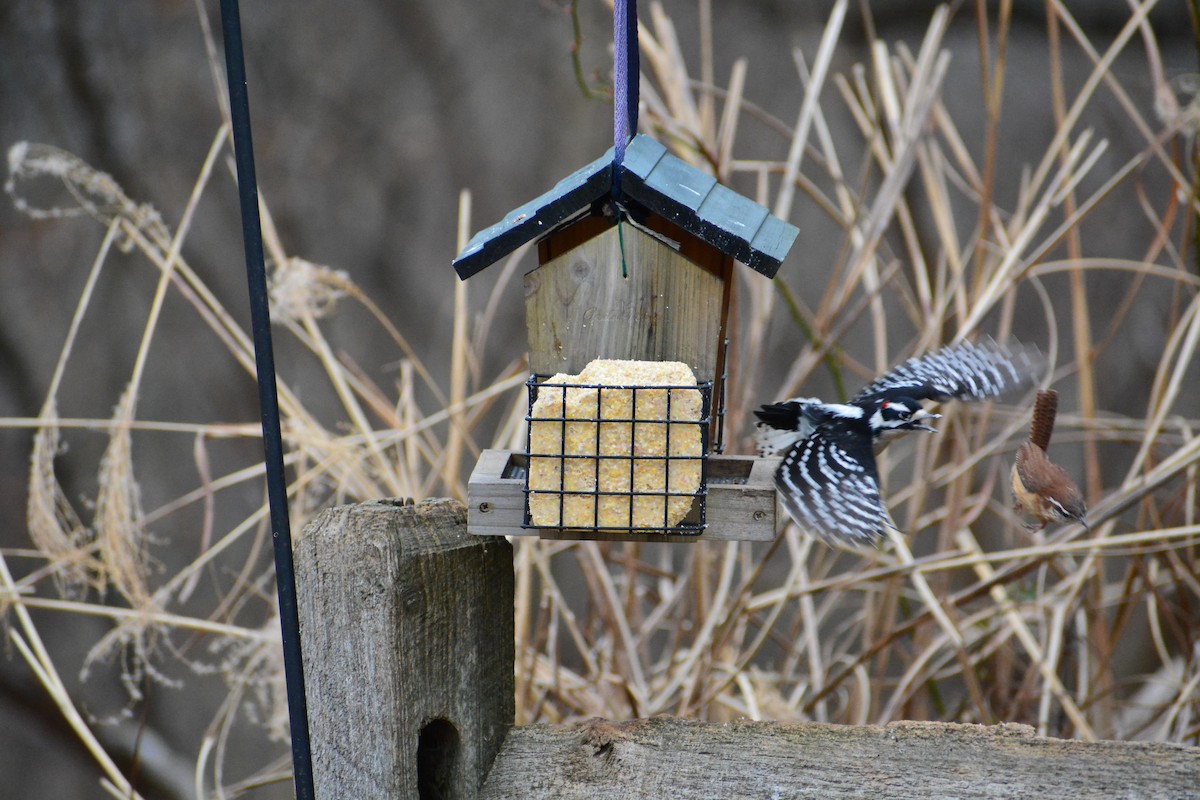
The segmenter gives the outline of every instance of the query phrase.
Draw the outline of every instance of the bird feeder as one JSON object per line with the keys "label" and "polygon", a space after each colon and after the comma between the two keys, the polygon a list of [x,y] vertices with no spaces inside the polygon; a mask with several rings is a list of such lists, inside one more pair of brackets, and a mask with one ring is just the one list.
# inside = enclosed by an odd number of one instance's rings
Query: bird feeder
{"label": "bird feeder", "polygon": [[770,462],[722,454],[728,323],[735,259],[769,280],[799,234],[796,228],[676,157],[649,136],[637,135],[628,144],[622,162],[614,166],[611,152],[560,181],[552,190],[513,210],[502,221],[478,233],[452,263],[464,281],[536,239],[539,265],[524,277],[530,370],[527,448],[523,451],[488,450],[482,454],[468,483],[468,530],[477,535],[538,535],[544,538],[681,540],[693,538],[770,540],[775,532],[775,497]]}

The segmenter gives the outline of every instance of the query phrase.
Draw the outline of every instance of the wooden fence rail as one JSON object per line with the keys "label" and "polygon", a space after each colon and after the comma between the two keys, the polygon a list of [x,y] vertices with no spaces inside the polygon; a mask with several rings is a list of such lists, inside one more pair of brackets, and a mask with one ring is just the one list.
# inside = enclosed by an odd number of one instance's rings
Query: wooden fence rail
{"label": "wooden fence rail", "polygon": [[330,509],[305,529],[296,542],[296,565],[317,797],[328,799],[571,798],[1017,798],[1200,798],[1200,749],[1172,744],[1068,741],[1036,736],[1029,726],[985,726],[913,722],[867,727],[759,722],[710,723],[665,719],[513,727],[513,577],[511,548],[505,539],[469,537],[463,505],[438,499],[416,505],[382,502]]}

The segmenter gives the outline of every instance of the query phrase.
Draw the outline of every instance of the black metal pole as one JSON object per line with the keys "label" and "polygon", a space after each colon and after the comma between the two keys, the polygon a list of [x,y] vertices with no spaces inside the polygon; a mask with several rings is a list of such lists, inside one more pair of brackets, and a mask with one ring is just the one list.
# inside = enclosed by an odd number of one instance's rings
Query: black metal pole
{"label": "black metal pole", "polygon": [[221,0],[221,14],[248,283],[264,445],[267,488],[274,552],[292,747],[295,796],[301,800],[315,799],[291,538],[270,322],[264,258],[251,134],[248,97],[238,4],[237,0]]}

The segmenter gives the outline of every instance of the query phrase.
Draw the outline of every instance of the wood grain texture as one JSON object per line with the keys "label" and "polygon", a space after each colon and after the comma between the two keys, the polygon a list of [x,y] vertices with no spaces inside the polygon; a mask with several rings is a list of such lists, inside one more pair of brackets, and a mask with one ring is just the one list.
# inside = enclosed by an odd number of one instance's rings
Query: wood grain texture
{"label": "wood grain texture", "polygon": [[516,454],[505,450],[484,450],[468,482],[469,532],[478,536],[539,536],[550,539],[594,539],[604,541],[655,541],[682,542],[704,540],[772,541],[775,537],[778,514],[773,475],[780,459],[763,459],[747,456],[710,455],[708,461],[707,529],[697,535],[637,534],[571,530],[555,533],[553,529],[521,528],[524,512],[524,483],[522,477],[506,477],[511,471],[510,462]]}
{"label": "wood grain texture", "polygon": [[[513,575],[511,546],[503,539],[479,539],[466,534],[466,511],[458,501],[438,500],[403,507],[386,501],[330,509],[307,526],[296,541],[297,587],[317,797],[328,798],[474,797],[514,717]],[[448,721],[457,730],[458,744],[437,741],[418,759],[421,730],[437,719]],[[418,778],[425,780],[425,794],[418,793]]]}
{"label": "wood grain texture", "polygon": [[629,800],[669,798],[886,798],[890,800],[940,798],[1127,798],[1141,800],[1197,797],[1200,792],[1200,749],[1170,744],[1065,741],[1038,737],[1028,725],[985,726],[911,722],[865,727],[760,722],[708,723],[662,718],[617,723],[599,720],[568,726],[528,725],[512,730],[481,793],[482,799]]}
{"label": "wood grain texture", "polygon": [[[594,358],[682,361],[691,367],[698,381],[712,381],[716,376],[717,356],[723,331],[721,317],[725,291],[723,279],[687,260],[664,243],[628,224],[610,229],[525,275],[526,313],[531,371],[537,374],[578,373]],[[621,239],[624,243],[627,277],[622,276]]]}

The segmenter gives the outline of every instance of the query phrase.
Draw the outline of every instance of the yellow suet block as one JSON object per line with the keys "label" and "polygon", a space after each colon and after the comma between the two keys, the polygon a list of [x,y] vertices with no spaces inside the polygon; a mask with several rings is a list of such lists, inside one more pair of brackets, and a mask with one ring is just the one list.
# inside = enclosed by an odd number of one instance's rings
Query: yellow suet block
{"label": "yellow suet block", "polygon": [[700,489],[702,473],[702,397],[697,385],[692,369],[680,362],[654,362],[595,359],[578,375],[556,374],[540,386],[530,415],[529,508],[533,525],[569,528],[622,528],[661,529],[677,526],[691,510],[693,495]]}

